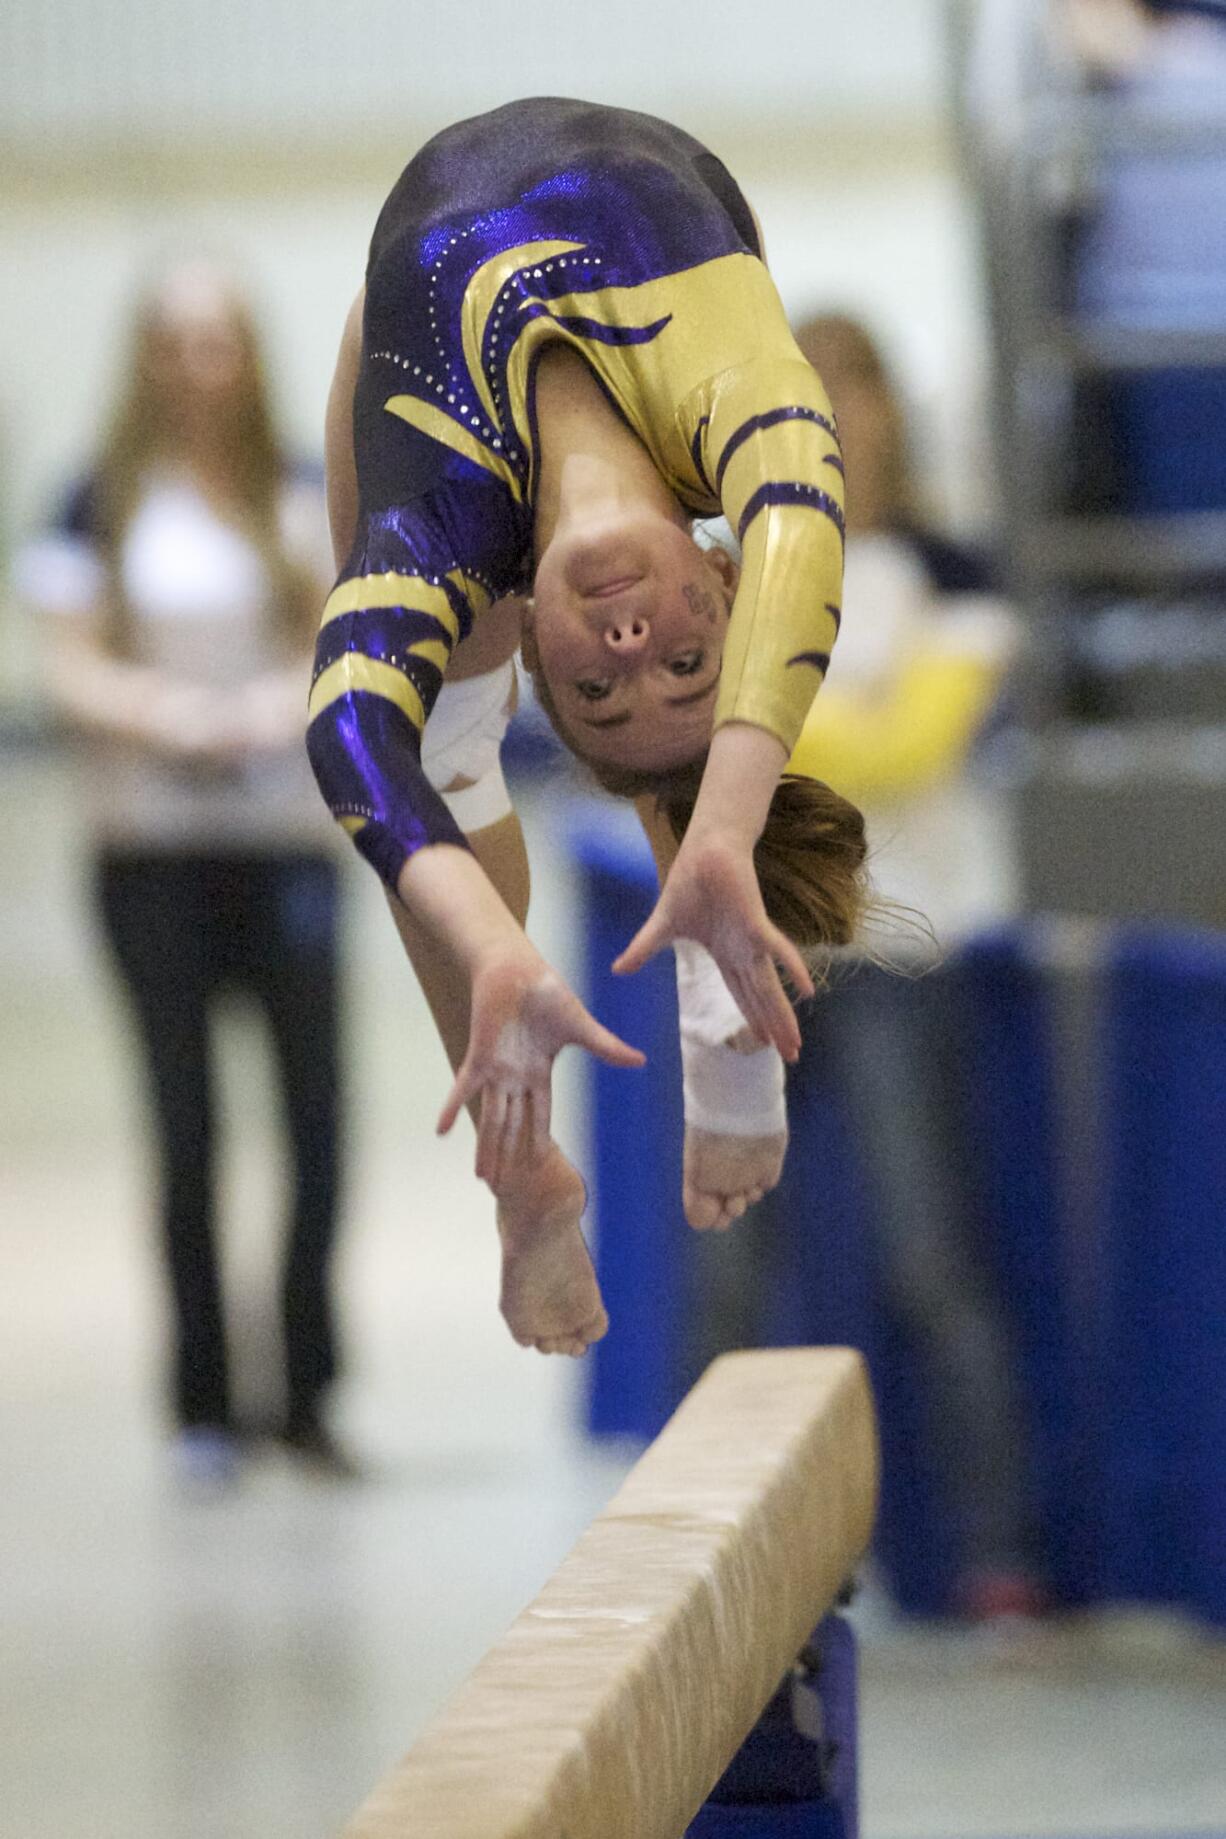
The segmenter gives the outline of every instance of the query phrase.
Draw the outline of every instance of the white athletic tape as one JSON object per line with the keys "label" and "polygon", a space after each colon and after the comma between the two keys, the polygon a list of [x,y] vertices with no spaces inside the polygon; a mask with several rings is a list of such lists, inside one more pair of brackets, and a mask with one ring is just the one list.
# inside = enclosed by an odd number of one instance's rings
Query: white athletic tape
{"label": "white athletic tape", "polygon": [[[493,671],[442,686],[428,720],[422,742],[422,767],[431,785],[440,792],[453,818],[466,835],[486,827],[509,815],[513,809],[501,767],[500,748],[510,719],[515,681],[513,665],[510,661]],[[452,792],[444,789],[457,778],[472,782]]]}
{"label": "white athletic tape", "polygon": [[494,824],[512,813],[513,807],[500,762],[472,784],[455,791],[442,791],[443,801],[462,832],[469,835]]}
{"label": "white athletic tape", "polygon": [[744,1053],[726,1044],[745,1028],[744,1019],[709,952],[691,940],[675,941],[683,1078],[684,1115],[687,1126],[723,1135],[758,1137],[783,1133],[787,1127],[783,1061],[777,1049],[769,1046]]}

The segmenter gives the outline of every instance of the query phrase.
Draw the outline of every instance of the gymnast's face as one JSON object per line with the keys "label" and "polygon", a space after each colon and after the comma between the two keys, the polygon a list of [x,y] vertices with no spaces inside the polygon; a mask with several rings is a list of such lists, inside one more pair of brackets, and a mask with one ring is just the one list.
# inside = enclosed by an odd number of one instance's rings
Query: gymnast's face
{"label": "gymnast's face", "polygon": [[542,674],[568,736],[583,755],[597,761],[645,771],[667,770],[701,756],[709,743],[728,619],[738,570],[723,550],[701,551],[683,527],[659,516],[628,514],[555,538],[541,558],[535,579],[532,636]]}

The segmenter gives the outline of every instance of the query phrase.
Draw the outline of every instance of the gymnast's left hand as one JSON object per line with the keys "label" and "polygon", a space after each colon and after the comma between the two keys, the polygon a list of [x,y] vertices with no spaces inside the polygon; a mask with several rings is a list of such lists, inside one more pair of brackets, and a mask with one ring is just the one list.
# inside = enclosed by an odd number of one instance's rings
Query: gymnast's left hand
{"label": "gymnast's left hand", "polygon": [[479,1097],[476,1174],[498,1193],[516,1167],[543,1157],[549,1148],[552,1064],[557,1055],[568,1043],[583,1047],[611,1066],[641,1067],[646,1057],[599,1024],[565,983],[525,939],[521,945],[490,954],[474,971],[471,992],[471,1017],[468,1049],[438,1123],[439,1135],[449,1131],[463,1105]]}
{"label": "gymnast's left hand", "polygon": [[755,872],[751,845],[741,836],[707,827],[696,833],[692,824],[672,865],[652,914],[611,968],[619,975],[636,971],[666,945],[679,938],[693,939],[711,953],[754,1038],[763,1045],[774,1045],[788,1062],[796,1061],[800,1048],[800,1030],[776,966],[780,967],[800,996],[814,995],[813,982],[799,950],[767,916]]}

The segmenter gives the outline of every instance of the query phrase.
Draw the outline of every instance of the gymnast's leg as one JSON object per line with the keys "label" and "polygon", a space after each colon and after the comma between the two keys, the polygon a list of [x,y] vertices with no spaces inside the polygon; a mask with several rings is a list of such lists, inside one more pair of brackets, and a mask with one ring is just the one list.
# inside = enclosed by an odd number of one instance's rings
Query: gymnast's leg
{"label": "gymnast's leg", "polygon": [[[552,1140],[543,1159],[519,1164],[496,1200],[502,1255],[501,1309],[516,1342],[542,1352],[578,1355],[606,1332],[608,1324],[593,1268],[579,1226],[586,1197],[583,1180]],[[463,972],[448,950],[416,923],[401,903],[388,899],[391,910],[454,1071],[463,1062],[469,1028],[468,988]],[[530,885],[528,861],[519,819],[513,813],[467,836],[473,853],[517,921],[525,923]]]}

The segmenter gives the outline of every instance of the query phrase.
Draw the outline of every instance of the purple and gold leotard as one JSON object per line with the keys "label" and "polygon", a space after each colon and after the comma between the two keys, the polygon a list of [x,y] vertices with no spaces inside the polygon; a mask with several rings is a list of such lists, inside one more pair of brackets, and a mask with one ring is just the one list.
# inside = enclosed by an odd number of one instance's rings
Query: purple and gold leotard
{"label": "purple and gold leotard", "polygon": [[356,541],[323,614],[311,697],[308,748],[325,800],[392,888],[407,856],[427,844],[464,840],[420,768],[421,733],[455,647],[490,602],[524,584],[530,564],[537,457],[533,372],[547,344],[561,340],[581,354],[684,508],[699,516],[724,513],[743,544],[743,568],[728,629],[715,720],[754,722],[794,746],[838,628],[842,564],[842,469],[830,405],[817,375],[798,350],[759,251],[751,212],[724,166],[686,133],[646,115],[572,101],[540,99],[517,102],[442,132],[408,165],[377,221],[368,262],[361,369],[353,406],[360,508]]}

